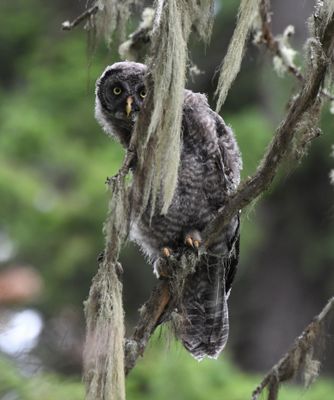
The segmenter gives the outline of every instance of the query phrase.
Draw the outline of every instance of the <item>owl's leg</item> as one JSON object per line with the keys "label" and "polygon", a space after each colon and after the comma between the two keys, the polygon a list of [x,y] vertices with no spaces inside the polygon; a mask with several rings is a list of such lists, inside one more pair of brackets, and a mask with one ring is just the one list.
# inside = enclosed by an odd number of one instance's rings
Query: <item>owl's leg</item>
{"label": "owl's leg", "polygon": [[202,240],[202,238],[200,232],[197,230],[190,230],[185,236],[184,243],[189,247],[191,247],[197,249],[200,247]]}
{"label": "owl's leg", "polygon": [[153,266],[153,271],[157,278],[166,278],[169,276],[168,271],[166,260],[166,259],[160,257],[154,261]]}

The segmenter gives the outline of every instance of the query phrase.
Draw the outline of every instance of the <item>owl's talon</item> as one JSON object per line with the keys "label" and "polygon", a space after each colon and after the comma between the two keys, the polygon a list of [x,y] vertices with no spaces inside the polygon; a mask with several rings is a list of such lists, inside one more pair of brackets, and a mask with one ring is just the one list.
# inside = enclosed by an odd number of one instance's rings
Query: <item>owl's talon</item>
{"label": "owl's talon", "polygon": [[198,250],[201,244],[202,240],[200,233],[196,230],[194,230],[190,232],[185,236],[185,242],[186,246],[193,248],[197,250]]}
{"label": "owl's talon", "polygon": [[161,250],[162,254],[165,258],[169,258],[171,256],[172,252],[172,250],[168,247],[163,247]]}
{"label": "owl's talon", "polygon": [[200,247],[200,243],[202,243],[198,240],[194,240],[193,243],[195,248],[198,249]]}
{"label": "owl's talon", "polygon": [[191,237],[189,236],[187,236],[185,240],[185,244],[190,247],[194,247],[194,243]]}

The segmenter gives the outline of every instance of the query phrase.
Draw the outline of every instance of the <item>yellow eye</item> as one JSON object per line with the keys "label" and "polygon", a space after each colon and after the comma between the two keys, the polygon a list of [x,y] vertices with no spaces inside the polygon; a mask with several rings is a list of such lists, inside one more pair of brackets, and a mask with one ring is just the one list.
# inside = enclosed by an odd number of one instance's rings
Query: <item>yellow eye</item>
{"label": "yellow eye", "polygon": [[144,89],[142,89],[139,94],[140,94],[141,97],[144,98],[146,97],[146,90]]}
{"label": "yellow eye", "polygon": [[120,95],[122,91],[123,90],[119,87],[114,87],[113,92],[115,95]]}

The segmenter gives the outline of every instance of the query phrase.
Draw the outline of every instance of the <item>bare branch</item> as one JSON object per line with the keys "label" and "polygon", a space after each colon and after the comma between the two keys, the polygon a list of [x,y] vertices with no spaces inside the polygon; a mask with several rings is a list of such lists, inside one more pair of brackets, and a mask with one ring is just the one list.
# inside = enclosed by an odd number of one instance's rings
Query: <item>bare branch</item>
{"label": "bare branch", "polygon": [[[262,0],[260,5],[261,29],[262,29],[260,41],[264,44],[271,53],[273,57],[275,56],[279,57],[284,64],[287,70],[293,75],[302,83],[306,80],[303,75],[297,67],[287,62],[286,58],[282,52],[281,48],[277,39],[273,34],[271,30],[271,21],[270,4],[269,0]],[[334,102],[334,96],[329,93],[326,89],[321,89],[321,94],[330,100]]]}
{"label": "bare branch", "polygon": [[70,31],[71,30],[84,21],[91,17],[91,16],[96,14],[99,8],[97,5],[95,5],[85,11],[71,22],[67,20],[62,23],[62,30]]}
{"label": "bare branch", "polygon": [[162,257],[156,261],[155,270],[159,272],[160,279],[151,294],[149,299],[141,308],[139,322],[135,328],[133,336],[125,341],[125,373],[128,374],[135,364],[139,356],[142,356],[150,338],[157,327],[166,321],[173,320],[172,313],[177,303],[177,300],[180,295],[180,289],[188,275],[194,272],[195,265],[197,264],[201,257],[205,257],[205,255],[195,254],[190,250],[185,248],[167,258]]}
{"label": "bare branch", "polygon": [[333,14],[326,25],[320,40],[322,55],[318,57],[316,68],[312,68],[306,80],[305,79],[300,93],[291,100],[287,114],[285,118],[278,127],[275,135],[258,169],[254,175],[241,183],[237,191],[228,198],[225,205],[222,210],[206,230],[205,234],[206,238],[206,246],[209,247],[219,236],[224,227],[237,212],[248,205],[269,187],[275,176],[279,167],[292,143],[295,136],[297,126],[304,114],[308,112],[314,105],[320,92],[329,63],[332,56],[334,43],[334,18]]}
{"label": "bare branch", "polygon": [[130,148],[127,151],[127,152],[122,165],[118,172],[114,176],[110,177],[107,177],[106,181],[106,185],[107,184],[113,187],[113,185],[121,179],[125,177],[129,172],[131,167],[135,160],[136,156],[136,155],[135,151]]}
{"label": "bare branch", "polygon": [[311,353],[312,356],[314,346],[319,339],[319,334],[321,333],[321,329],[329,314],[334,308],[334,297],[332,297],[323,309],[312,321],[295,341],[294,345],[272,368],[267,374],[252,394],[252,400],[257,400],[260,395],[265,388],[268,387],[268,400],[276,400],[278,395],[279,384],[292,378],[305,367],[305,362],[307,359],[307,355]]}
{"label": "bare branch", "polygon": [[162,315],[165,311],[170,299],[169,285],[168,280],[164,279],[165,280],[160,280],[153,290],[149,299],[142,307],[140,311],[140,319],[131,338],[126,340],[125,345],[125,373],[128,374],[134,366],[139,356],[142,356],[149,340],[154,331],[157,326]]}

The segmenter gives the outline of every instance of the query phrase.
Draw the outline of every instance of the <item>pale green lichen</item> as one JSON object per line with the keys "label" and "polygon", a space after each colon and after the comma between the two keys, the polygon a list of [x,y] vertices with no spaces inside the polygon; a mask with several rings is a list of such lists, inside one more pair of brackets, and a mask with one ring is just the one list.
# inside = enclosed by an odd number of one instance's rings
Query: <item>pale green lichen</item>
{"label": "pale green lichen", "polygon": [[[207,40],[211,33],[213,10],[213,0],[157,0],[155,4],[155,15],[151,37],[152,43],[151,56],[148,61],[148,65],[153,85],[151,118],[148,128],[136,135],[137,139],[136,148],[139,162],[137,174],[144,178],[137,187],[141,194],[141,210],[145,209],[149,201],[152,215],[157,205],[161,213],[166,213],[172,200],[177,183],[181,146],[181,133],[182,111],[188,54],[187,46],[192,27],[196,25],[203,39]],[[159,198],[159,205],[155,202]]]}
{"label": "pale green lichen", "polygon": [[317,360],[313,358],[313,351],[308,352],[310,353],[306,353],[305,358],[304,365],[303,378],[305,387],[308,388],[313,384],[318,377],[319,375],[321,365],[320,361]]}
{"label": "pale green lichen", "polygon": [[242,0],[239,8],[237,25],[236,26],[225,57],[223,62],[216,91],[215,93],[218,98],[217,102],[216,111],[219,112],[227,96],[228,92],[240,69],[241,64],[247,39],[256,21],[261,0]]}
{"label": "pale green lichen", "polygon": [[291,36],[295,33],[294,26],[290,25],[285,28],[285,29],[282,35],[276,36],[277,44],[279,49],[280,55],[273,58],[274,71],[281,77],[291,68],[295,70],[299,70],[298,69],[294,62],[295,57],[298,53],[292,47],[290,41]]}
{"label": "pale green lichen", "polygon": [[125,40],[126,25],[131,14],[131,7],[136,4],[137,0],[97,0],[95,4],[97,5],[98,9],[97,13],[93,16],[93,23],[95,30],[97,38],[103,37],[109,45],[112,41],[112,37],[116,31],[121,41]]}
{"label": "pale green lichen", "polygon": [[154,17],[155,13],[153,8],[148,7],[143,10],[142,17],[141,21],[138,27],[134,32],[130,34],[128,39],[120,45],[118,50],[120,55],[123,60],[134,61],[141,61],[145,56],[145,49],[146,51],[150,41],[151,33],[153,26]]}
{"label": "pale green lichen", "polygon": [[124,333],[123,308],[122,301],[122,286],[118,279],[116,272],[117,270],[116,265],[106,260],[100,268],[92,283],[90,294],[85,306],[87,329],[84,357],[86,392],[86,400],[125,400],[124,361],[123,343]]}
{"label": "pale green lichen", "polygon": [[103,260],[100,264],[99,270],[93,281],[88,299],[85,306],[87,330],[84,359],[85,373],[84,379],[87,387],[86,400],[125,400],[124,353],[123,347],[124,335],[124,314],[122,300],[122,285],[118,278],[121,267],[117,260],[121,246],[127,236],[129,223],[129,199],[125,176],[116,179],[113,186],[113,194],[109,207],[109,214],[104,228],[106,239],[106,245]]}

